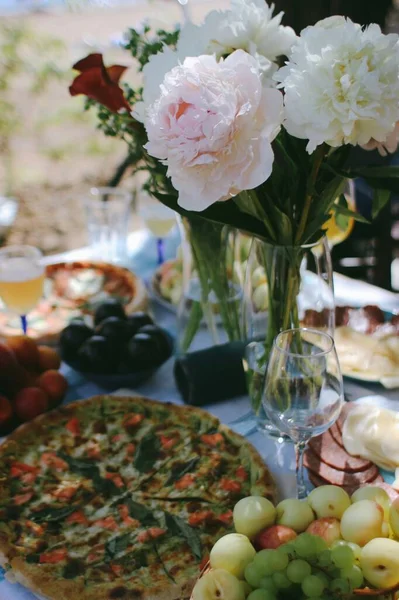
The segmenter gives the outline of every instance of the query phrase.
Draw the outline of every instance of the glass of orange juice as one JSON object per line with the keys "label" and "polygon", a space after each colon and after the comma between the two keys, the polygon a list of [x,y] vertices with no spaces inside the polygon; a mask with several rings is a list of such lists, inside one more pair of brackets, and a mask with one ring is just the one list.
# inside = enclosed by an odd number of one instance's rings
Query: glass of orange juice
{"label": "glass of orange juice", "polygon": [[7,309],[20,315],[23,332],[26,334],[27,330],[27,319],[26,315],[34,308],[39,301],[43,293],[45,271],[40,250],[34,247],[25,245],[20,245],[16,246],[10,246],[0,249],[0,295]]}

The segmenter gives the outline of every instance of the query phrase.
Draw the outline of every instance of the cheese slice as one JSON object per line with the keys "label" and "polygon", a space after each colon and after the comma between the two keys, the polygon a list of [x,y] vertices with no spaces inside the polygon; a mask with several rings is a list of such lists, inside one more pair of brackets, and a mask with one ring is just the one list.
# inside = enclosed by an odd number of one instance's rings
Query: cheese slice
{"label": "cheese slice", "polygon": [[364,405],[360,405],[353,408],[350,412],[345,421],[342,432],[343,443],[348,453],[372,461],[380,467],[390,471],[398,470],[396,475],[399,479],[399,413],[386,409]]}

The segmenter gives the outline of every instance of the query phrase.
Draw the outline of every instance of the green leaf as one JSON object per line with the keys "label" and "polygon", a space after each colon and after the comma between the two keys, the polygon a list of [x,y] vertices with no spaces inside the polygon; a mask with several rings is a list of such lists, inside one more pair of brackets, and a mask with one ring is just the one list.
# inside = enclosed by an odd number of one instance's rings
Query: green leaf
{"label": "green leaf", "polygon": [[144,473],[150,471],[153,467],[159,456],[160,446],[160,442],[158,438],[155,434],[150,432],[141,439],[137,448],[133,466],[139,471]]}
{"label": "green leaf", "polygon": [[126,498],[126,503],[128,507],[129,513],[131,517],[138,520],[141,524],[146,525],[152,524],[157,521],[152,512],[152,511],[147,508],[143,505],[135,501],[130,498]]}
{"label": "green leaf", "polygon": [[372,219],[376,218],[381,210],[382,210],[389,200],[391,195],[391,191],[384,189],[375,189],[374,191],[372,207]]}
{"label": "green leaf", "polygon": [[118,554],[126,549],[129,544],[131,537],[130,532],[122,535],[114,537],[108,541],[105,545],[105,552],[106,560],[111,560]]}
{"label": "green leaf", "polygon": [[350,173],[360,177],[370,178],[399,179],[399,166],[380,166],[378,167],[361,167],[355,168],[350,170]]}
{"label": "green leaf", "polygon": [[196,466],[200,460],[198,456],[185,463],[181,462],[175,463],[171,471],[171,473],[166,483],[167,485],[176,481],[180,479],[187,473],[194,471]]}
{"label": "green leaf", "polygon": [[98,466],[93,463],[93,462],[72,457],[60,451],[57,455],[64,460],[70,467],[71,471],[81,475],[86,478],[91,479],[94,487],[98,492],[103,493],[106,497],[119,494],[121,493],[119,489],[112,480],[102,478]]}
{"label": "green leaf", "polygon": [[171,514],[165,511],[165,520],[166,526],[171,535],[175,535],[181,537],[183,537],[190,547],[195,557],[199,560],[202,558],[202,552],[201,541],[199,536],[197,532],[192,528],[181,518]]}
{"label": "green leaf", "polygon": [[339,204],[335,204],[334,207],[335,212],[337,215],[340,214],[345,216],[350,217],[359,222],[367,224],[370,224],[370,221],[369,221],[364,217],[360,214],[349,209]]}
{"label": "green leaf", "polygon": [[63,578],[68,579],[74,579],[79,576],[84,574],[86,567],[85,563],[78,559],[70,559],[64,568],[62,574]]}
{"label": "green leaf", "polygon": [[38,523],[47,522],[57,522],[64,519],[78,508],[75,506],[69,506],[65,507],[58,508],[51,507],[47,507],[38,511],[31,513],[30,518],[33,521]]}

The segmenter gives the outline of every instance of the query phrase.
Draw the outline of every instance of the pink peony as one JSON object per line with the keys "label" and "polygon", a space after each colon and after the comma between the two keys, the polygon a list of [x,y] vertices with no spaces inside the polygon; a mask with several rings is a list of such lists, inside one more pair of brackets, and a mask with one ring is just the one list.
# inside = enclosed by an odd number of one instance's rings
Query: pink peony
{"label": "pink peony", "polygon": [[227,200],[243,190],[254,189],[268,179],[271,173],[274,158],[271,143],[279,131],[283,116],[282,92],[271,88],[262,88],[261,77],[256,60],[244,51],[238,50],[219,63],[214,56],[205,55],[186,59],[167,73],[160,88],[160,95],[147,111],[145,122],[149,142],[145,146],[149,154],[159,159],[166,164],[174,187],[179,193],[179,205],[188,210],[201,211],[220,200]]}

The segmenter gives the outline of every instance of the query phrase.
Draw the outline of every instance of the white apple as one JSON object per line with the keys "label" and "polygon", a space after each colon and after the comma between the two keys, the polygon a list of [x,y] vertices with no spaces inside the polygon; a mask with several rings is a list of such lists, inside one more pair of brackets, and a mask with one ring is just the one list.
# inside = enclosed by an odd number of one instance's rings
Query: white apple
{"label": "white apple", "polygon": [[325,517],[316,520],[312,522],[306,530],[307,533],[318,536],[324,539],[324,540],[330,548],[332,544],[341,538],[340,523],[338,519],[331,517]]}
{"label": "white apple", "polygon": [[341,531],[342,537],[346,540],[362,546],[366,544],[374,538],[379,538],[384,537],[387,533],[383,527],[384,521],[384,512],[381,506],[374,501],[370,500],[360,500],[349,507],[344,513],[341,520]]}
{"label": "white apple", "polygon": [[272,503],[266,498],[259,496],[248,496],[237,502],[233,511],[233,519],[236,532],[251,537],[255,536],[261,530],[274,524],[276,516],[276,509]]}
{"label": "white apple", "polygon": [[399,538],[399,495],[392,503],[389,513],[389,522],[392,529],[393,533],[396,538]]}
{"label": "white apple", "polygon": [[252,561],[256,554],[256,552],[249,539],[244,535],[237,533],[231,533],[220,538],[213,547],[210,553],[210,564],[213,569],[224,569],[241,580],[244,576],[244,572],[247,565]]}
{"label": "white apple", "polygon": [[372,500],[376,502],[383,508],[384,512],[384,517],[386,520],[389,518],[390,500],[389,496],[386,491],[382,488],[375,486],[365,486],[358,489],[353,493],[351,497],[352,503],[367,499],[368,500]]}
{"label": "white apple", "polygon": [[312,510],[306,500],[290,499],[285,499],[278,504],[276,508],[277,516],[276,520],[277,524],[289,527],[298,533],[305,531],[306,529],[315,518],[315,516]]}
{"label": "white apple", "polygon": [[330,517],[340,519],[345,511],[350,505],[351,503],[349,495],[342,488],[332,485],[325,485],[314,489],[310,493],[307,499],[310,506],[316,514],[317,518]]}
{"label": "white apple", "polygon": [[244,586],[242,586],[240,581],[230,573],[221,569],[214,569],[199,578],[193,590],[192,596],[193,600],[245,600],[246,594],[245,596]]}
{"label": "white apple", "polygon": [[362,549],[360,560],[360,565],[366,580],[373,586],[380,589],[387,589],[399,584],[399,542],[390,539],[382,538],[375,538],[368,542]]}

